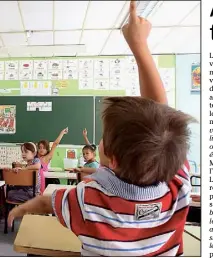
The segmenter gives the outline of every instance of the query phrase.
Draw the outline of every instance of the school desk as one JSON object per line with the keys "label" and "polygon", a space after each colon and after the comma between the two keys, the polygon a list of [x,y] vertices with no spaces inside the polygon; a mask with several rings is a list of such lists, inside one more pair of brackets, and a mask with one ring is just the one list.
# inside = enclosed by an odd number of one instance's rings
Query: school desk
{"label": "school desk", "polygon": [[72,189],[76,187],[77,186],[71,185],[63,185],[53,184],[49,184],[46,188],[43,193],[43,195],[52,195],[52,194],[55,190],[64,189]]}
{"label": "school desk", "polygon": [[186,225],[185,224],[184,231],[184,232],[190,235],[196,239],[199,240],[201,239],[201,230],[200,226]]}
{"label": "school desk", "polygon": [[51,166],[48,170],[48,172],[61,172],[64,170],[62,168],[52,167]]}
{"label": "school desk", "polygon": [[[35,255],[50,256],[79,256],[80,254],[81,244],[78,238],[69,230],[60,225],[60,224],[55,217],[34,215],[25,215],[22,221],[14,243],[14,251],[22,253]],[[185,232],[183,236],[184,244],[184,256],[200,256],[200,241],[199,241]]]}
{"label": "school desk", "polygon": [[80,256],[81,243],[74,233],[68,229],[64,227],[58,222],[56,217],[36,215],[25,215],[22,221],[15,240],[14,245],[14,251],[27,254],[54,257]]}
{"label": "school desk", "polygon": [[191,201],[189,205],[193,207],[201,207],[201,203],[199,202],[197,202]]}
{"label": "school desk", "polygon": [[183,243],[184,247],[183,245],[184,256],[187,257],[200,257],[201,253],[201,242],[188,234],[184,232],[183,239]]}
{"label": "school desk", "polygon": [[67,179],[67,184],[70,184],[77,180],[77,178],[76,173],[62,172],[44,172],[44,177],[47,178],[54,178],[63,179]]}

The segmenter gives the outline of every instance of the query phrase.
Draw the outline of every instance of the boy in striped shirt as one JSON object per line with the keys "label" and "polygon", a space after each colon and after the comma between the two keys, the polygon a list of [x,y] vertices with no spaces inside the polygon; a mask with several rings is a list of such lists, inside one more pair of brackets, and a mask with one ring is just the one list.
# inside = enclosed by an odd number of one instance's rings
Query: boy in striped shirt
{"label": "boy in striped shirt", "polygon": [[189,174],[189,166],[186,160],[189,137],[188,124],[194,119],[167,106],[166,94],[160,77],[147,45],[147,40],[151,27],[148,21],[136,16],[136,2],[132,1],[130,7],[130,17],[129,24],[124,26],[123,31],[124,36],[136,59],[139,70],[141,97],[121,97],[107,98],[105,102],[105,108],[103,112],[103,139],[100,143],[99,147],[101,167],[93,174],[77,185],[76,189],[68,190],[59,190],[53,193],[52,197],[40,196],[12,210],[7,223],[11,224],[14,218],[22,216],[27,213],[55,213],[61,224],[74,232],[82,242],[82,256],[181,256],[183,252],[183,232],[188,210],[190,189]]}

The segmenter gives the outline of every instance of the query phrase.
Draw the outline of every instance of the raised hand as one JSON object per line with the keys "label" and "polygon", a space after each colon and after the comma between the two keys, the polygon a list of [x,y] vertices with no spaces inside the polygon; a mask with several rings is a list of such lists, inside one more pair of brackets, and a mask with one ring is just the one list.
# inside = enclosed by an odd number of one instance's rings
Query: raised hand
{"label": "raised hand", "polygon": [[86,127],[83,131],[83,136],[86,137],[87,137],[87,131]]}
{"label": "raised hand", "polygon": [[151,28],[151,24],[145,19],[141,17],[138,17],[136,11],[136,1],[131,1],[130,6],[130,12],[129,23],[125,25],[122,29],[123,34],[129,46],[133,53],[133,54],[137,54],[137,52],[142,46],[143,48],[143,44],[147,42],[147,39],[149,35]]}
{"label": "raised hand", "polygon": [[63,130],[62,129],[62,134],[67,134],[68,132],[68,127],[66,128]]}

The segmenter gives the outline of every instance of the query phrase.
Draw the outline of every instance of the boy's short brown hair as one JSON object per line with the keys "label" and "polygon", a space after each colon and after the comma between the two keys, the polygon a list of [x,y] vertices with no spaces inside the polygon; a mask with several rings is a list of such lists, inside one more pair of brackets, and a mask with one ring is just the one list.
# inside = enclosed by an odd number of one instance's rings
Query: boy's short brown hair
{"label": "boy's short brown hair", "polygon": [[105,99],[104,104],[104,110],[102,115],[103,123],[103,138],[104,152],[107,157],[116,159],[118,168],[116,174],[119,178],[128,183],[141,186],[146,186],[156,184],[160,182],[169,182],[185,162],[189,146],[190,131],[188,127],[188,123],[196,121],[192,117],[165,105],[157,103],[151,100],[138,97],[110,97]]}

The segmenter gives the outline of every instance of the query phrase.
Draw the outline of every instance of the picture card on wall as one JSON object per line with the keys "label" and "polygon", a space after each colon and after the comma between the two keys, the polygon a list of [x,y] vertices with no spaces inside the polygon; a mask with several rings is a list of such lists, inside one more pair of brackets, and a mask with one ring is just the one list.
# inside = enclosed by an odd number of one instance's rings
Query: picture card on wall
{"label": "picture card on wall", "polygon": [[141,94],[140,95],[140,90],[139,79],[134,77],[135,76],[131,76],[127,82],[126,89],[126,95],[129,96],[140,96]]}
{"label": "picture card on wall", "polygon": [[93,70],[93,59],[80,59],[79,62],[79,70],[86,69]]}
{"label": "picture card on wall", "polygon": [[69,70],[71,68],[76,68],[77,70],[78,66],[78,60],[76,59],[71,59],[69,60],[63,60],[63,69],[65,70]]}
{"label": "picture card on wall", "polygon": [[110,62],[110,71],[116,69],[118,69],[123,70],[125,66],[125,59],[118,58],[116,59],[111,59]]}
{"label": "picture card on wall", "polygon": [[47,78],[47,70],[43,69],[37,69],[39,70],[34,70],[34,74],[33,79],[36,80],[46,80]]}
{"label": "picture card on wall", "polygon": [[99,79],[98,78],[102,79],[103,78],[109,78],[109,60],[107,59],[97,59],[95,60],[94,61],[94,78],[95,78]]}
{"label": "picture card on wall", "polygon": [[19,63],[19,70],[32,70],[33,68],[33,61],[31,60],[20,60]]}
{"label": "picture card on wall", "polygon": [[122,76],[115,76],[114,78],[110,78],[110,90],[124,90],[125,88],[125,81],[120,77]]}
{"label": "picture card on wall", "polygon": [[34,70],[38,70],[42,69],[47,70],[47,60],[34,60]]}
{"label": "picture card on wall", "polygon": [[5,80],[18,80],[18,70],[9,70],[11,71],[7,70],[9,71],[5,71]]}
{"label": "picture card on wall", "polygon": [[38,102],[40,103],[39,107],[39,111],[48,112],[52,111],[52,102]]}
{"label": "picture card on wall", "polygon": [[4,64],[6,63],[4,61],[0,61],[0,70],[3,71],[5,69]]}
{"label": "picture card on wall", "polygon": [[49,70],[48,73],[48,79],[51,80],[61,80],[62,78],[62,70]]}
{"label": "picture card on wall", "polygon": [[3,72],[5,71],[0,71],[0,80],[4,80],[5,73]]}
{"label": "picture card on wall", "polygon": [[95,80],[94,89],[97,90],[109,90],[109,80],[105,79],[107,80],[101,79],[103,80],[97,79],[99,80]]}
{"label": "picture card on wall", "polygon": [[10,60],[12,61],[6,61],[5,64],[5,70],[18,70],[18,61],[14,61]]}
{"label": "picture card on wall", "polygon": [[158,69],[160,74],[161,78],[162,81],[166,91],[170,91],[171,89],[175,87],[175,68],[160,68]]}
{"label": "picture card on wall", "polygon": [[88,78],[90,79],[79,79],[79,90],[90,90],[94,89],[93,82],[93,78]]}
{"label": "picture card on wall", "polygon": [[48,70],[61,70],[62,68],[62,60],[49,60],[48,63]]}
{"label": "picture card on wall", "polygon": [[32,70],[28,69],[24,69],[26,70],[19,70],[19,80],[32,80],[33,74],[32,75]]}
{"label": "picture card on wall", "polygon": [[84,79],[93,78],[93,70],[89,69],[83,69],[79,71],[79,79]]}
{"label": "picture card on wall", "polygon": [[51,88],[52,83],[48,81],[33,81],[35,82],[31,82],[33,93],[33,95],[38,96],[50,96],[52,93],[52,86]]}
{"label": "picture card on wall", "polygon": [[23,96],[28,96],[32,95],[31,83],[27,81],[21,81],[20,84],[20,95]]}
{"label": "picture card on wall", "polygon": [[78,73],[76,68],[71,68],[67,70],[64,70],[63,73],[63,79],[66,80],[77,80],[78,78]]}

